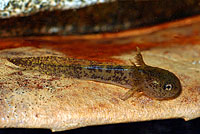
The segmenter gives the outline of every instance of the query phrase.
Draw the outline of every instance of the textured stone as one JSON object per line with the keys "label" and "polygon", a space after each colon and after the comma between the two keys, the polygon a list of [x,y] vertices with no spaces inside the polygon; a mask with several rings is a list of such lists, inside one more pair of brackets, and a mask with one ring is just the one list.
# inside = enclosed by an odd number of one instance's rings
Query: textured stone
{"label": "textured stone", "polygon": [[83,7],[90,5],[106,2],[110,1],[114,1],[112,0],[1,0],[0,3],[0,18],[5,18],[13,16],[23,16],[33,14],[31,13],[36,13],[40,11],[49,10],[49,11],[57,9],[65,10],[68,9],[75,9]]}

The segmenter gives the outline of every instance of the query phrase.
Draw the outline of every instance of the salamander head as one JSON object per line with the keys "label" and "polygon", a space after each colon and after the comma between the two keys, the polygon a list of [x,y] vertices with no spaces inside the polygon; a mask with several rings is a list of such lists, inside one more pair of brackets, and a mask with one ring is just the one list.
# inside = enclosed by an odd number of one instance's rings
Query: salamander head
{"label": "salamander head", "polygon": [[140,51],[138,47],[137,49],[137,53],[135,58],[136,60],[136,65],[134,62],[130,62],[134,65],[133,66],[137,68],[137,73],[138,71],[137,77],[138,75],[138,80],[136,79],[133,83],[137,88],[136,87],[134,91],[134,88],[124,95],[125,96],[124,98],[126,99],[130,97],[132,92],[133,92],[136,90],[143,92],[143,94],[151,98],[159,100],[173,99],[177,97],[181,94],[182,89],[180,81],[176,75],[171,72],[170,72],[167,70],[156,67],[153,67],[146,65],[144,61]]}
{"label": "salamander head", "polygon": [[166,70],[160,68],[148,66],[147,66],[141,71],[144,73],[142,73],[144,80],[143,84],[141,85],[142,91],[144,94],[152,98],[160,100],[171,99],[173,99],[179,96],[182,90],[181,84],[179,79],[178,79],[176,75]]}

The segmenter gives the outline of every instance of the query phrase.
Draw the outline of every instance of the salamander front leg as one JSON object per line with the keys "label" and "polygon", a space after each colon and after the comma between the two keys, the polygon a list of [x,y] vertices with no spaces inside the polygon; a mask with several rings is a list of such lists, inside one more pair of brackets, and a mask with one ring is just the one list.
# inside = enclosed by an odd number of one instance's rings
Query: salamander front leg
{"label": "salamander front leg", "polygon": [[132,88],[124,94],[121,98],[121,99],[125,101],[126,100],[131,97],[132,97],[132,96],[136,91],[137,93],[137,89],[139,88]]}
{"label": "salamander front leg", "polygon": [[136,63],[136,65],[144,67],[145,65],[146,67],[145,61],[144,63],[143,57],[139,48],[138,46],[137,49],[137,53],[135,57]]}

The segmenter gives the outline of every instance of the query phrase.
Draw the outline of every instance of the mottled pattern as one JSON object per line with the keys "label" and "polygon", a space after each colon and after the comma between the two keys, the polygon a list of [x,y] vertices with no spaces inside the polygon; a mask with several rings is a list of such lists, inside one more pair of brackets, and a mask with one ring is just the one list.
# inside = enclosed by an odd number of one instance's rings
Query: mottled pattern
{"label": "mottled pattern", "polygon": [[26,70],[36,70],[42,73],[55,76],[62,77],[69,77],[87,80],[99,81],[100,82],[108,83],[124,87],[130,89],[121,99],[125,100],[132,96],[135,91],[139,91],[152,98],[160,100],[171,99],[178,97],[180,95],[182,88],[179,79],[172,73],[166,70],[155,67],[147,66],[144,62],[141,54],[138,48],[138,53],[135,58],[137,66],[132,62],[133,66],[110,65],[106,65],[100,64],[96,62],[83,60],[78,60],[70,58],[57,57],[53,56],[41,57],[36,57],[14,58],[8,58],[8,60],[14,64],[23,68]]}
{"label": "mottled pattern", "polygon": [[131,66],[109,65],[102,65],[99,63],[94,61],[80,60],[71,58],[67,58],[51,56],[47,56],[45,57],[36,57],[16,58],[8,58],[8,60],[18,66],[22,67],[26,70],[37,70],[45,74],[61,77],[71,77],[80,79],[91,80],[99,81],[107,83],[112,83],[125,87],[130,87],[131,84],[130,77],[132,77],[132,72],[136,71],[136,68],[135,68]]}

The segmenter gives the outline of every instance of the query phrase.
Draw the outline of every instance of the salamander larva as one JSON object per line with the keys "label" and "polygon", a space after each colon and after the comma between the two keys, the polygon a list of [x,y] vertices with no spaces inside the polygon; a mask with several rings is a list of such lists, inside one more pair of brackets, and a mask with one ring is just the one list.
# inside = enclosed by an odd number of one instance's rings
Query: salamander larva
{"label": "salamander larva", "polygon": [[134,92],[139,92],[146,96],[151,97],[149,98],[160,100],[173,99],[179,96],[182,90],[181,84],[178,78],[171,72],[167,70],[156,67],[146,65],[140,51],[137,47],[137,53],[135,57],[137,63],[131,62],[132,66],[113,65],[101,64],[92,61],[84,62],[88,64],[80,64],[79,60],[68,58],[52,56],[38,57],[13,58],[8,58],[8,62],[9,61],[18,66],[26,70],[36,70],[42,73],[49,74],[47,75],[70,77],[87,80],[102,82],[116,85],[130,89],[126,94],[122,96],[121,100],[126,100],[132,96]]}

